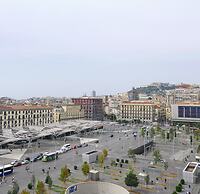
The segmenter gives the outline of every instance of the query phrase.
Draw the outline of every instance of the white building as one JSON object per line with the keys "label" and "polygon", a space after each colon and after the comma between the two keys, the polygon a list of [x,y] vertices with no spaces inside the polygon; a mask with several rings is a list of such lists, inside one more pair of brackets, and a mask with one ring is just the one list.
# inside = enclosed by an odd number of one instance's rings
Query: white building
{"label": "white building", "polygon": [[189,162],[183,171],[183,179],[188,183],[194,184],[198,182],[197,181],[200,175],[200,163],[194,162]]}

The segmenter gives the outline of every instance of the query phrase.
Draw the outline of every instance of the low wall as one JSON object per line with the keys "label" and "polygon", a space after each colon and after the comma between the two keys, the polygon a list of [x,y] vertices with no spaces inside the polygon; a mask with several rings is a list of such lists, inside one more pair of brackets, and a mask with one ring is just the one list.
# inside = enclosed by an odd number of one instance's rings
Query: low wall
{"label": "low wall", "polygon": [[[140,155],[144,153],[144,145],[141,146],[134,149],[134,153],[137,155]],[[151,141],[145,144],[145,151],[149,151],[153,145],[154,143],[155,142]]]}
{"label": "low wall", "polygon": [[65,194],[130,194],[126,189],[122,187],[111,183],[103,182],[89,182],[85,183],[82,183],[70,186],[66,191]]}

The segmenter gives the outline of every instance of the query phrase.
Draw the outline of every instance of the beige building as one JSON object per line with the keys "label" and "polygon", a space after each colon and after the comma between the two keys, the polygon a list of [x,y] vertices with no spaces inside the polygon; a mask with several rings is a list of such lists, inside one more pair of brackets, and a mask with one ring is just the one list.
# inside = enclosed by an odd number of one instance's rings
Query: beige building
{"label": "beige building", "polygon": [[84,117],[84,111],[81,107],[81,105],[69,104],[65,104],[67,105],[63,105],[62,108],[58,108],[54,109],[54,122],[58,122],[64,120],[79,119],[83,119]]}
{"label": "beige building", "polygon": [[43,125],[54,122],[53,121],[53,110],[52,108],[47,106],[33,105],[15,105],[11,106],[1,106],[0,109],[0,129],[10,128],[19,127],[31,126],[38,125]]}
{"label": "beige building", "polygon": [[63,120],[76,119],[80,119],[84,118],[84,111],[81,107],[81,105],[69,104],[62,106],[63,110],[64,110],[64,114],[61,114],[61,118],[59,119]]}
{"label": "beige building", "polygon": [[151,101],[131,101],[129,102],[123,102],[121,106],[121,119],[124,120],[134,121],[149,122],[153,122],[158,120],[158,116],[159,112],[158,110],[160,107],[156,104]]}

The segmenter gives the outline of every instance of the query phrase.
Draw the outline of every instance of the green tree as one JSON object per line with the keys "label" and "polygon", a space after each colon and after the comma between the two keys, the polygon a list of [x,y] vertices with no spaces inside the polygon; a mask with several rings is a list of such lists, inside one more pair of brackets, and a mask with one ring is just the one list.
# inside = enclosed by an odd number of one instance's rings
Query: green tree
{"label": "green tree", "polygon": [[128,157],[134,160],[133,161],[134,163],[136,160],[136,158],[135,153],[133,149],[129,149],[128,152]]}
{"label": "green tree", "polygon": [[103,152],[104,158],[107,158],[108,154],[108,150],[107,149],[103,149]]}
{"label": "green tree", "polygon": [[164,139],[165,139],[165,131],[163,130],[161,130],[161,138]]}
{"label": "green tree", "polygon": [[143,128],[141,128],[140,133],[140,134],[143,138],[145,135],[145,129]]}
{"label": "green tree", "polygon": [[180,182],[183,186],[185,184],[185,180],[183,179],[182,178]]}
{"label": "green tree", "polygon": [[20,194],[30,194],[30,192],[25,189],[23,190],[22,190]]}
{"label": "green tree", "polygon": [[155,150],[153,153],[154,161],[156,165],[162,158],[162,157],[159,150]]}
{"label": "green tree", "polygon": [[14,182],[12,192],[12,194],[18,194],[20,189],[18,183],[16,182]]}
{"label": "green tree", "polygon": [[148,174],[147,176],[145,176],[144,180],[147,186],[149,184],[150,180],[150,178]]}
{"label": "green tree", "polygon": [[100,154],[98,157],[98,162],[101,168],[102,167],[103,167],[105,159],[104,154]]}
{"label": "green tree", "polygon": [[45,183],[48,184],[49,188],[51,188],[53,183],[53,182],[50,176],[48,174],[45,180]]}
{"label": "green tree", "polygon": [[125,184],[130,187],[131,187],[132,190],[132,187],[136,187],[140,184],[139,183],[137,176],[132,172],[134,171],[130,171],[127,175],[125,179]]}
{"label": "green tree", "polygon": [[36,194],[47,194],[47,189],[46,191],[45,185],[42,181],[38,181],[36,187]]}
{"label": "green tree", "polygon": [[29,190],[32,190],[33,188],[33,184],[31,183],[30,182],[27,186]]}
{"label": "green tree", "polygon": [[61,168],[59,180],[60,180],[65,184],[67,180],[70,175],[70,171],[67,167],[66,165],[62,168]]}
{"label": "green tree", "polygon": [[155,130],[153,126],[150,130],[150,136],[152,139],[155,135]]}
{"label": "green tree", "polygon": [[84,176],[88,176],[90,169],[90,167],[88,163],[86,162],[84,162],[82,166],[82,172]]}
{"label": "green tree", "polygon": [[168,162],[164,162],[164,168],[167,172],[168,166]]}
{"label": "green tree", "polygon": [[176,192],[182,192],[182,186],[181,185],[177,185],[176,188]]}

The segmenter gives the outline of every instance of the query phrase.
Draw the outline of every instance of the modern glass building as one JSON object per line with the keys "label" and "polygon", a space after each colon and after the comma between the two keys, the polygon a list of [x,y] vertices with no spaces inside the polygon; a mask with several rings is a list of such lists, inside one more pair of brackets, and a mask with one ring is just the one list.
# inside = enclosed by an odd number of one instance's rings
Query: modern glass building
{"label": "modern glass building", "polygon": [[176,121],[191,122],[200,122],[200,103],[184,103],[180,104],[176,104],[172,105],[171,109],[171,113],[172,121]]}

